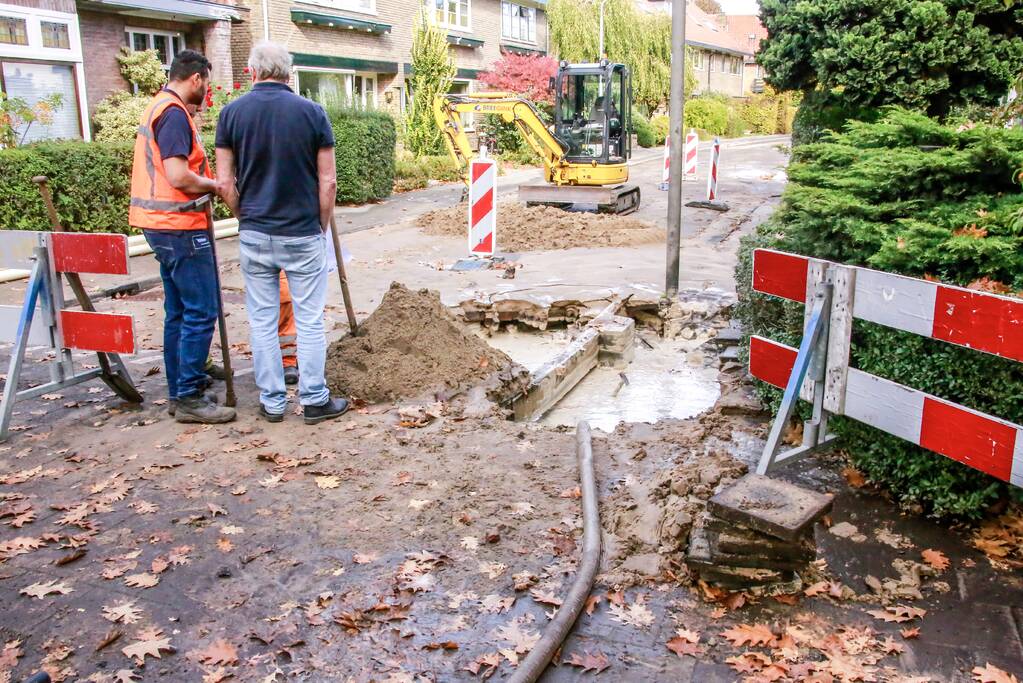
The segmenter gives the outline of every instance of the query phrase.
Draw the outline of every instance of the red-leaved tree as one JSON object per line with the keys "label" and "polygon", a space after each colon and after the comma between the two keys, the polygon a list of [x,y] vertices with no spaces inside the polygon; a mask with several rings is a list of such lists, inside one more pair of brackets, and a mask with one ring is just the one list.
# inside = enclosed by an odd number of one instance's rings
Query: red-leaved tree
{"label": "red-leaved tree", "polygon": [[537,55],[527,56],[508,52],[495,62],[490,70],[479,74],[478,80],[490,90],[513,92],[539,104],[553,105],[553,94],[549,88],[550,79],[557,71],[558,62],[554,57]]}

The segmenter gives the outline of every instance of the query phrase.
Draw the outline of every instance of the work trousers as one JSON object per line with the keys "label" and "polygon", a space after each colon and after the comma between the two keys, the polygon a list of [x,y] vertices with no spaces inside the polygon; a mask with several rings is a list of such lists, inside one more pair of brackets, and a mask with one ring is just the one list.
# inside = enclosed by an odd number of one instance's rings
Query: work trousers
{"label": "work trousers", "polygon": [[199,395],[206,385],[205,365],[217,319],[218,293],[216,287],[216,275],[212,247],[206,230],[161,230],[145,229],[144,235],[159,262],[164,291],[164,362],[169,398],[176,399]]}
{"label": "work trousers", "polygon": [[279,336],[280,318],[280,273],[286,274],[297,332],[299,380],[299,398],[302,405],[320,405],[328,400],[329,394],[324,375],[326,342],[323,318],[327,283],[326,258],[323,234],[299,237],[280,237],[252,230],[242,230],[239,237],[242,273],[245,281],[247,309],[250,325],[255,381],[260,390],[260,402],[269,413],[282,414],[286,407],[286,393]]}
{"label": "work trousers", "polygon": [[282,356],[282,367],[297,367],[298,363],[297,354],[297,332],[290,290],[287,278],[282,270],[280,277],[280,317],[278,327],[278,338]]}

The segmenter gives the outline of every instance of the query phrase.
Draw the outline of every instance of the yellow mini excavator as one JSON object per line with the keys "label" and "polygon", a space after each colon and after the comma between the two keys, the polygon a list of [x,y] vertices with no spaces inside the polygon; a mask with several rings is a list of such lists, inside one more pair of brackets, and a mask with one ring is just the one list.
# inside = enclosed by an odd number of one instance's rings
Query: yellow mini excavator
{"label": "yellow mini excavator", "polygon": [[628,183],[628,160],[631,155],[631,85],[628,67],[603,60],[593,64],[569,64],[562,61],[552,83],[554,90],[554,123],[548,129],[532,102],[513,94],[500,92],[438,95],[434,102],[434,114],[450,153],[462,169],[464,180],[468,183],[468,165],[474,153],[461,116],[466,113],[499,115],[503,121],[513,123],[530,146],[543,160],[546,184],[519,186],[519,198],[529,205],[548,205],[566,208],[574,204],[595,204],[601,212],[621,214],[634,212],[640,204],[640,189]]}

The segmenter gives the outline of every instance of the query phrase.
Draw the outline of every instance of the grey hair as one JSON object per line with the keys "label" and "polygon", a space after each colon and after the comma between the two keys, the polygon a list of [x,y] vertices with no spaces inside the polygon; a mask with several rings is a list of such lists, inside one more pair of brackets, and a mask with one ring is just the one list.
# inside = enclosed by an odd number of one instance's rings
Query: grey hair
{"label": "grey hair", "polygon": [[258,80],[272,80],[286,82],[290,80],[292,64],[292,56],[285,47],[277,43],[266,41],[260,41],[253,47],[249,57],[248,64],[254,78]]}

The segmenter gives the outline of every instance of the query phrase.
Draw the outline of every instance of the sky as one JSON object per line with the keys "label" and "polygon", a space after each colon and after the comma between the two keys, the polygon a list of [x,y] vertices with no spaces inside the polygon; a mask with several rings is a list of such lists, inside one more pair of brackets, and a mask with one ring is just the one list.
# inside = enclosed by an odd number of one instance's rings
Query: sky
{"label": "sky", "polygon": [[717,0],[726,14],[750,15],[759,13],[759,5],[757,0]]}

